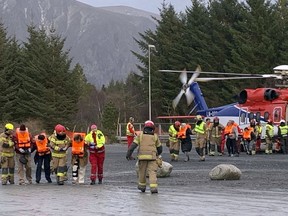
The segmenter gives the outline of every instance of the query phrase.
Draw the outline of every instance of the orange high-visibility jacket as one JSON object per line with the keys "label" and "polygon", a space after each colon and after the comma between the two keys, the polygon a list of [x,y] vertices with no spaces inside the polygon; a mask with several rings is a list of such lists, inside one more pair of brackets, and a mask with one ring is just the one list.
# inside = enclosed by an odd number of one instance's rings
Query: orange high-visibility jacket
{"label": "orange high-visibility jacket", "polygon": [[27,127],[25,131],[20,131],[20,128],[17,128],[16,131],[17,139],[18,143],[18,147],[21,148],[29,148],[31,146],[31,142],[29,133]]}
{"label": "orange high-visibility jacket", "polygon": [[76,135],[80,135],[82,137],[82,141],[75,141],[74,138],[72,140],[72,154],[74,155],[78,155],[79,157],[83,157],[84,155],[84,151],[85,139],[86,133],[73,133],[73,137],[76,137],[74,136]]}
{"label": "orange high-visibility jacket", "polygon": [[40,140],[39,141],[38,136],[39,135],[35,136],[36,145],[38,153],[45,153],[49,152],[50,149],[49,148],[47,145],[48,144],[48,140],[46,134],[44,133],[42,133],[40,134],[45,136],[45,139],[44,140]]}
{"label": "orange high-visibility jacket", "polygon": [[251,140],[251,132],[253,132],[253,128],[249,127],[247,131],[247,129],[245,130],[244,128],[243,135],[243,139],[247,140]]}

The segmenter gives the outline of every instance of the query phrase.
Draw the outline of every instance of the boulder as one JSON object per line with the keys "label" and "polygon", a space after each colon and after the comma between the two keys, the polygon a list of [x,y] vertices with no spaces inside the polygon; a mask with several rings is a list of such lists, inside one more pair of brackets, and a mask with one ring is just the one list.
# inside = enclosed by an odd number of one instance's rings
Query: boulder
{"label": "boulder", "polygon": [[[157,173],[157,177],[161,178],[162,177],[166,177],[170,176],[170,174],[172,171],[173,167],[170,163],[163,161],[162,162],[162,167],[160,168],[158,167]],[[138,177],[139,168],[138,166],[138,162],[137,160],[135,167],[135,169]],[[147,176],[148,178],[148,175]]]}
{"label": "boulder", "polygon": [[240,169],[239,170],[236,166],[229,164],[220,164],[215,167],[209,172],[209,176],[211,180],[239,180],[241,176],[242,173]]}

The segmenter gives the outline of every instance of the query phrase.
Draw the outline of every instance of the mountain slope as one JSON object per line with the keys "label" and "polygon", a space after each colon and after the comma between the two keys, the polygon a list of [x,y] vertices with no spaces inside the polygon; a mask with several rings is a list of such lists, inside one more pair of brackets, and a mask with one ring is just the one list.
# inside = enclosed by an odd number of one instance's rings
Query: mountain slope
{"label": "mountain slope", "polygon": [[2,21],[6,27],[9,35],[14,35],[21,41],[25,41],[27,37],[27,25],[34,24],[45,27],[48,35],[52,33],[48,31],[52,27],[56,28],[56,33],[66,38],[65,48],[70,50],[70,55],[73,59],[73,63],[79,62],[83,67],[87,78],[89,82],[95,84],[97,88],[109,83],[111,79],[118,80],[124,80],[130,72],[137,70],[135,64],[138,63],[136,58],[132,55],[130,50],[140,52],[136,43],[134,42],[133,37],[138,38],[138,32],[143,32],[148,29],[155,29],[156,23],[150,18],[150,14],[141,11],[141,16],[136,8],[132,14],[133,8],[128,8],[131,13],[123,13],[123,7],[118,11],[117,9],[109,10],[101,8],[97,8],[72,0],[0,0],[0,9]]}

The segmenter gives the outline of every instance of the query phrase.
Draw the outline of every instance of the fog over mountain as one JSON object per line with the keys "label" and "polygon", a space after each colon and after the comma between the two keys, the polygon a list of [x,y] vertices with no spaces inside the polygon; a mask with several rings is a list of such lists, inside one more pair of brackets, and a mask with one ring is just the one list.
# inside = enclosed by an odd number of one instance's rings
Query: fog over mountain
{"label": "fog over mountain", "polygon": [[137,59],[132,55],[131,50],[141,52],[132,37],[139,38],[138,32],[142,33],[148,29],[155,29],[156,23],[150,17],[158,15],[129,7],[120,6],[100,8],[96,8],[74,0],[0,0],[1,20],[7,28],[8,35],[15,35],[19,41],[26,41],[27,35],[27,25],[34,24],[45,27],[48,35],[52,33],[48,30],[52,27],[56,28],[56,33],[66,38],[65,48],[70,50],[70,55],[73,59],[73,63],[79,62],[83,66],[85,74],[89,82],[95,84],[97,88],[107,84],[112,80],[124,80],[131,71],[137,71],[136,67]]}

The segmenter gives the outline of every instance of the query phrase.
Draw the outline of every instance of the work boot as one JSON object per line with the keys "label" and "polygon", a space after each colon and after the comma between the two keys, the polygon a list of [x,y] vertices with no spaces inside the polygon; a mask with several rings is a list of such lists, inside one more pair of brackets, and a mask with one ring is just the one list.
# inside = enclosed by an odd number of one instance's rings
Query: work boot
{"label": "work boot", "polygon": [[51,178],[47,179],[46,179],[48,183],[52,183],[52,182]]}
{"label": "work boot", "polygon": [[142,192],[144,193],[146,191],[146,187],[142,187],[138,185],[138,189]]}
{"label": "work boot", "polygon": [[19,185],[26,185],[25,181],[21,180],[19,183]]}
{"label": "work boot", "polygon": [[150,190],[152,195],[153,194],[158,193],[158,189],[156,188],[151,188]]}
{"label": "work boot", "polygon": [[99,179],[98,184],[102,184],[102,179]]}
{"label": "work boot", "polygon": [[131,160],[135,160],[136,159],[132,156],[131,155],[129,159]]}
{"label": "work boot", "polygon": [[60,181],[56,183],[59,185],[64,185],[64,181]]}
{"label": "work boot", "polygon": [[91,180],[90,186],[91,185],[95,185],[95,180]]}
{"label": "work boot", "polygon": [[7,185],[7,182],[6,181],[2,181],[2,185]]}
{"label": "work boot", "polygon": [[190,160],[188,152],[185,152],[186,159],[185,157],[184,162],[186,162]]}
{"label": "work boot", "polygon": [[38,180],[36,180],[36,183],[39,184],[41,182]]}

